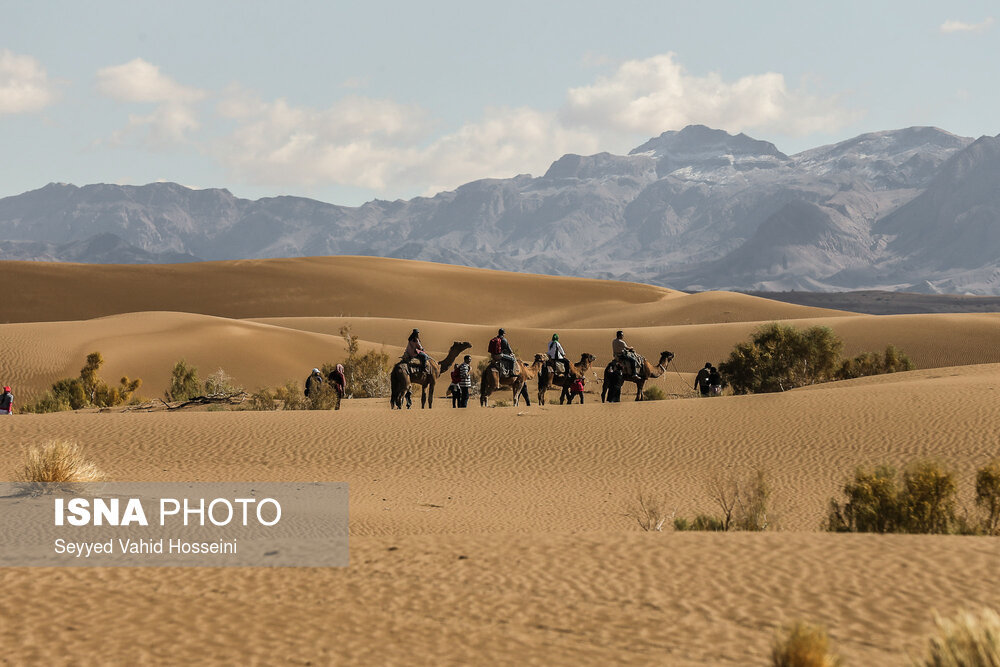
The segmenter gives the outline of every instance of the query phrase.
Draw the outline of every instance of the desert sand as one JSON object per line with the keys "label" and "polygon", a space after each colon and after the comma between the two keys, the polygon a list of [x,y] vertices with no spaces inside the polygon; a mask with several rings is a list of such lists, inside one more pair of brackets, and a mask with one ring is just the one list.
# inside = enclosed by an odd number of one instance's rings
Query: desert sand
{"label": "desert sand", "polygon": [[[347,481],[351,491],[351,566],[343,569],[7,569],[0,572],[0,659],[6,664],[149,664],[175,662],[242,664],[600,664],[763,665],[776,628],[798,619],[824,625],[850,665],[901,665],[920,652],[936,613],[1000,603],[1000,537],[837,535],[819,531],[829,503],[856,466],[936,457],[958,472],[962,501],[971,504],[973,470],[1000,455],[1000,314],[871,316],[801,307],[726,292],[690,295],[642,285],[511,274],[373,258],[316,258],[144,267],[0,263],[2,278],[31,284],[13,292],[0,317],[0,377],[21,396],[78,371],[87,352],[99,349],[107,360],[102,375],[143,377],[142,395],[161,396],[172,364],[183,357],[207,373],[221,366],[248,388],[303,379],[311,367],[346,356],[340,328],[349,323],[364,349],[383,349],[395,356],[413,326],[439,358],[452,340],[469,340],[478,359],[497,326],[505,326],[521,356],[531,358],[557,330],[571,357],[590,351],[603,369],[616,327],[648,358],[671,349],[677,361],[657,382],[674,400],[602,405],[593,393],[582,406],[536,405],[502,408],[454,410],[440,396],[433,410],[389,412],[387,399],[347,400],[339,412],[84,412],[0,418],[0,470],[9,476],[26,447],[55,437],[76,440],[113,481]],[[693,398],[690,378],[705,361],[719,361],[756,326],[775,319],[830,326],[844,339],[848,353],[896,344],[917,362],[913,372],[832,383],[772,395]],[[756,534],[642,532],[626,512],[638,492],[656,494],[677,517],[715,510],[705,488],[714,477],[764,469],[774,488],[771,516],[777,530]]]}

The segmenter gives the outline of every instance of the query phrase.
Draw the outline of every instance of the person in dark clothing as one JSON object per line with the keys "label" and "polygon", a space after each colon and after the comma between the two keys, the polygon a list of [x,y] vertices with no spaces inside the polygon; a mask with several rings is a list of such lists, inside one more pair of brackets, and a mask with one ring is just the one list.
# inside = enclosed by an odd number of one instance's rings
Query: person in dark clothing
{"label": "person in dark clothing", "polygon": [[621,398],[621,391],[624,381],[624,377],[622,369],[619,365],[611,364],[607,370],[605,376],[605,383],[602,389],[602,402],[620,402]]}
{"label": "person in dark clothing", "polygon": [[699,371],[695,379],[694,388],[695,389],[700,391],[701,396],[711,396],[711,391],[710,378],[712,366],[711,362],[706,362],[705,366]]}
{"label": "person in dark clothing", "polygon": [[461,375],[458,364],[452,370],[450,375],[451,383],[448,388],[447,393],[451,396],[453,408],[461,408],[461,389],[460,385]]}
{"label": "person in dark clothing", "polygon": [[529,395],[526,384],[523,384],[520,393],[520,397],[524,400],[527,407],[530,407],[530,400]]}
{"label": "person in dark clothing", "polygon": [[716,396],[721,395],[722,389],[725,383],[716,367],[712,366],[710,369],[709,375],[710,395]]}
{"label": "person in dark clothing", "polygon": [[8,415],[13,414],[13,403],[14,397],[10,386],[4,386],[2,395],[0,393],[0,415]]}
{"label": "person in dark clothing", "polygon": [[346,391],[346,378],[344,366],[341,364],[337,364],[335,370],[330,373],[327,379],[336,392],[337,398],[335,409],[339,410],[340,402],[344,396]]}
{"label": "person in dark clothing", "polygon": [[318,393],[324,381],[321,373],[318,368],[314,368],[312,372],[305,382],[304,394],[308,398]]}
{"label": "person in dark clothing", "polygon": [[471,388],[471,378],[472,374],[471,367],[471,363],[472,359],[470,355],[465,355],[462,363],[457,366],[459,377],[459,385],[461,396],[459,407],[464,408],[468,407],[468,401]]}
{"label": "person in dark clothing", "polygon": [[512,349],[508,341],[505,336],[505,331],[502,327],[498,332],[497,336],[490,340],[487,348],[492,360],[497,362],[497,366],[504,377],[509,376],[514,374],[516,366],[516,360]]}

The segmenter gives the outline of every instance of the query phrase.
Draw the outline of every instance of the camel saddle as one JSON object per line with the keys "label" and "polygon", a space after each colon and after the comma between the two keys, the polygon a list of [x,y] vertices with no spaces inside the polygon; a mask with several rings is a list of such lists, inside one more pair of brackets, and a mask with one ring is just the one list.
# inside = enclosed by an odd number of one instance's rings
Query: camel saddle
{"label": "camel saddle", "polygon": [[502,363],[498,360],[491,360],[489,366],[490,369],[496,370],[501,378],[510,377],[519,373],[520,366],[516,357],[513,361],[513,372],[508,372]]}

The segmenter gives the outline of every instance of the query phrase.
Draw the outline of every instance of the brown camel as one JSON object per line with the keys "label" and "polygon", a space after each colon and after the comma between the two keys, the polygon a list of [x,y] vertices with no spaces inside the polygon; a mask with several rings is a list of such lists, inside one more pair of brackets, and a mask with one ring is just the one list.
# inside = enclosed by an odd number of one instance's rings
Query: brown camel
{"label": "brown camel", "polygon": [[595,356],[585,352],[578,363],[572,364],[568,375],[560,373],[556,374],[548,363],[543,366],[538,375],[538,400],[540,405],[545,405],[546,392],[550,389],[557,387],[561,387],[560,404],[566,399],[573,380],[584,375],[591,367],[596,360]]}
{"label": "brown camel", "polygon": [[[623,380],[627,381],[634,382],[637,390],[636,401],[644,400],[643,395],[643,389],[645,382],[649,379],[660,377],[666,371],[666,364],[674,358],[674,354],[668,351],[662,352],[658,363],[655,367],[650,364],[648,360],[643,359],[643,366],[638,369],[638,373],[639,381],[626,375]],[[621,365],[620,361],[616,359],[610,362],[605,370],[602,394],[602,403],[605,398],[605,394],[610,382],[613,381],[608,371],[613,365],[617,364]]]}
{"label": "brown camel", "polygon": [[472,343],[456,341],[452,344],[446,357],[440,363],[428,358],[426,371],[417,370],[419,366],[408,365],[408,361],[400,360],[393,368],[390,376],[391,384],[391,408],[402,408],[402,401],[406,397],[408,409],[410,405],[410,383],[422,386],[421,407],[432,408],[433,394],[437,378],[449,369],[459,355],[466,350],[472,347]]}
{"label": "brown camel", "polygon": [[511,386],[513,393],[513,405],[517,407],[522,388],[528,381],[535,378],[545,361],[545,355],[536,354],[533,362],[530,366],[523,360],[518,361],[518,372],[514,375],[501,378],[493,362],[483,371],[480,389],[480,402],[482,407],[486,407],[489,395],[503,386]]}

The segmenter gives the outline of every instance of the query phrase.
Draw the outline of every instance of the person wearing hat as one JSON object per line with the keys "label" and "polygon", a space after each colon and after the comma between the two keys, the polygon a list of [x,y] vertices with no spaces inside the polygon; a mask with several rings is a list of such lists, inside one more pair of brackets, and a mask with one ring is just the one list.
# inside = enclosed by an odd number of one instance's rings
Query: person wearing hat
{"label": "person wearing hat", "polygon": [[514,354],[509,342],[506,338],[504,329],[500,328],[496,337],[490,340],[487,348],[492,360],[496,361],[501,373],[505,376],[513,375],[516,367],[516,362]]}
{"label": "person wearing hat", "polygon": [[463,359],[463,363],[458,365],[457,369],[459,380],[458,384],[460,389],[460,394],[459,407],[464,408],[468,407],[468,401],[472,385],[471,378],[472,374],[471,367],[471,363],[472,359],[470,355],[465,355]]}
{"label": "person wearing hat", "polygon": [[3,386],[3,395],[0,395],[0,415],[8,415],[13,414],[13,394],[10,386]]}
{"label": "person wearing hat", "polygon": [[305,382],[305,386],[304,393],[307,398],[318,393],[322,384],[324,382],[322,374],[318,368],[314,368]]}
{"label": "person wearing hat", "polygon": [[564,374],[569,375],[570,369],[570,363],[560,342],[558,333],[554,333],[548,347],[548,357],[557,364],[562,364]]}
{"label": "person wearing hat", "polygon": [[427,370],[427,362],[429,358],[419,338],[420,333],[419,329],[414,328],[409,336],[407,346],[403,356],[405,361],[415,358],[419,359],[421,363],[421,371],[424,372]]}
{"label": "person wearing hat", "polygon": [[340,402],[344,397],[346,390],[346,378],[344,366],[338,363],[335,368],[329,375],[327,379],[330,384],[334,389],[337,395],[337,400],[335,409],[339,410]]}

